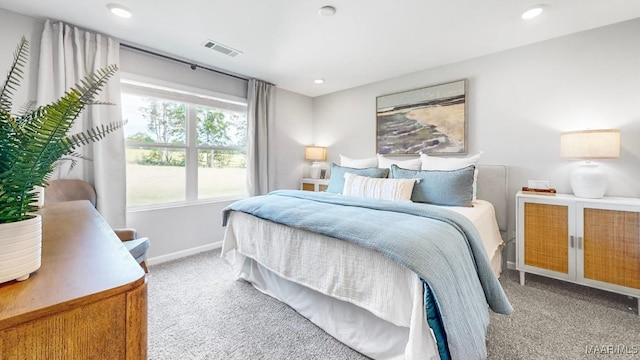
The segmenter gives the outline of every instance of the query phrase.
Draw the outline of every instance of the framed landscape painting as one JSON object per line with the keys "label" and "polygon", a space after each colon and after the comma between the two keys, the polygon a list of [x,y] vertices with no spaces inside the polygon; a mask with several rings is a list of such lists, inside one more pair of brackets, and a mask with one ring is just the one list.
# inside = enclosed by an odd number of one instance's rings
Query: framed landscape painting
{"label": "framed landscape painting", "polygon": [[376,137],[376,150],[378,154],[391,155],[416,154],[421,153],[432,155],[466,154],[467,150],[466,135],[467,124],[466,117],[466,79],[402,92],[380,96],[376,98],[376,118],[377,124]]}

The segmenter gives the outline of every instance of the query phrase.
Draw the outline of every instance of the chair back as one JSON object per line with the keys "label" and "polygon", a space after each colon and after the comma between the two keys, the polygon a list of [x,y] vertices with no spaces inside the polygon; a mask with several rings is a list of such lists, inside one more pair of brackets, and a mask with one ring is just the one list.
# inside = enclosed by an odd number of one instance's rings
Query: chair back
{"label": "chair back", "polygon": [[49,181],[49,185],[46,187],[44,193],[45,197],[44,201],[45,205],[48,203],[68,201],[89,200],[95,208],[96,204],[97,196],[94,188],[90,184],[85,181],[76,179],[60,179],[58,180],[53,180]]}

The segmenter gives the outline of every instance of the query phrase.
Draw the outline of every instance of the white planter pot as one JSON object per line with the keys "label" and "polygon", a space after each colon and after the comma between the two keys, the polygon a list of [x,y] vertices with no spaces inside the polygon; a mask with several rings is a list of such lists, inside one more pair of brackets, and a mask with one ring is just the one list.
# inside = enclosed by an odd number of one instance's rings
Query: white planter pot
{"label": "white planter pot", "polygon": [[40,268],[41,262],[42,228],[40,215],[34,215],[34,218],[17,222],[11,223],[0,224],[0,283],[15,280],[22,281],[28,279],[31,273]]}

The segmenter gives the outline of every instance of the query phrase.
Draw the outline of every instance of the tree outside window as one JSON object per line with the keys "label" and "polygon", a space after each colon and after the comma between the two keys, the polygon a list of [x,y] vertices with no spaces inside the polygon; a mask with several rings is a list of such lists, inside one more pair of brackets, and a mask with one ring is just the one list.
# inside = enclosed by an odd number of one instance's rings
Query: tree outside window
{"label": "tree outside window", "polygon": [[[127,149],[127,197],[129,206],[146,205],[227,197],[232,196],[244,196],[246,192],[246,147],[247,135],[246,112],[241,112],[166,98],[166,91],[159,97],[129,93],[124,88],[122,98],[123,118],[128,120],[125,130]],[[217,100],[215,104],[224,104]]]}

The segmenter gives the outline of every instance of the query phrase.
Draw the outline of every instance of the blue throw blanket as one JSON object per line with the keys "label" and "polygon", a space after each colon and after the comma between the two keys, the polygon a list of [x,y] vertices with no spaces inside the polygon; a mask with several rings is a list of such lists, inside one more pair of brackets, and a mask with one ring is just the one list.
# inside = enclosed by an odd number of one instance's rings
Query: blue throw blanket
{"label": "blue throw blanket", "polygon": [[231,204],[223,212],[223,223],[225,227],[231,211],[241,211],[260,218],[351,242],[377,251],[414,271],[429,284],[439,305],[452,359],[486,359],[485,335],[489,320],[487,305],[496,313],[511,314],[512,308],[490,266],[488,258],[477,230],[467,218],[455,212],[432,205],[387,201],[325,193],[319,193],[291,190],[273,192],[268,195],[249,198]]}

